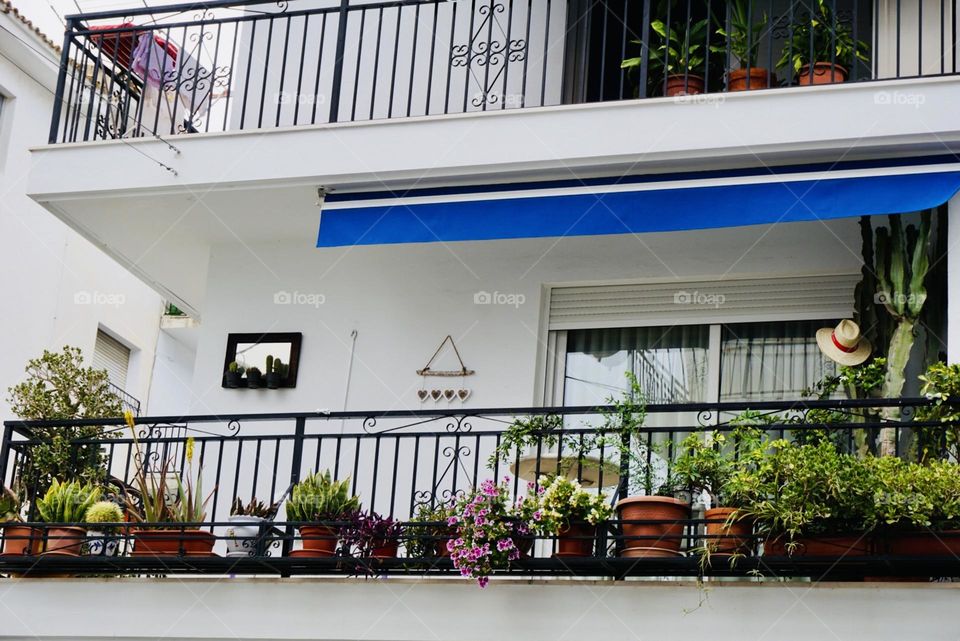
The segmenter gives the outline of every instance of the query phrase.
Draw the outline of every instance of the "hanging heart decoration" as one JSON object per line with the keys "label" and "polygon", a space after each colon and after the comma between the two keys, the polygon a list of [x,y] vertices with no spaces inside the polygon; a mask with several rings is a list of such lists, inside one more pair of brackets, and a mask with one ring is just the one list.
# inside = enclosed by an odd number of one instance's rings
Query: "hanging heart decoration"
{"label": "hanging heart decoration", "polygon": [[443,393],[445,398],[447,401],[451,401],[456,397],[456,393],[455,390],[451,389],[446,389]]}
{"label": "hanging heart decoration", "polygon": [[465,401],[471,394],[471,389],[457,389],[457,395],[461,401]]}
{"label": "hanging heart decoration", "polygon": [[442,396],[442,390],[436,389],[430,391],[431,396],[434,401],[438,401]]}
{"label": "hanging heart decoration", "polygon": [[424,389],[420,389],[422,390],[418,390],[417,394],[418,396],[420,401],[423,402],[427,399],[429,395],[429,391]]}

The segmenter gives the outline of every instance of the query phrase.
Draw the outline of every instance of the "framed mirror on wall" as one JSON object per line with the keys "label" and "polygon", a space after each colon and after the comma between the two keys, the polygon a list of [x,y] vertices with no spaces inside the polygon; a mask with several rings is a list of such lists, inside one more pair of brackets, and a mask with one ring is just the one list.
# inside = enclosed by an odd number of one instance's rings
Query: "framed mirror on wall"
{"label": "framed mirror on wall", "polygon": [[[284,333],[228,333],[224,364],[222,386],[227,388],[248,387],[291,388],[296,387],[302,336],[298,331]],[[251,385],[249,374],[242,380],[243,373],[251,368],[257,368],[263,378]],[[238,364],[231,368],[232,363]],[[232,376],[236,372],[239,376]]]}

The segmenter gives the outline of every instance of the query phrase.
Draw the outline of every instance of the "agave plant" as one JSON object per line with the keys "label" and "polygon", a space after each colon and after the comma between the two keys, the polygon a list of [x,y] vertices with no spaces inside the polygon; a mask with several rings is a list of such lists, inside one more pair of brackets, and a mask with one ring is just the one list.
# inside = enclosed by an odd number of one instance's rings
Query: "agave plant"
{"label": "agave plant", "polygon": [[271,521],[276,515],[279,508],[280,502],[276,502],[272,504],[268,505],[254,497],[246,504],[237,496],[231,506],[231,516],[241,516],[256,517]]}
{"label": "agave plant", "polygon": [[90,484],[82,484],[76,481],[62,483],[54,479],[45,495],[35,503],[41,520],[46,523],[79,523],[84,521],[88,509],[100,499],[100,489]]}

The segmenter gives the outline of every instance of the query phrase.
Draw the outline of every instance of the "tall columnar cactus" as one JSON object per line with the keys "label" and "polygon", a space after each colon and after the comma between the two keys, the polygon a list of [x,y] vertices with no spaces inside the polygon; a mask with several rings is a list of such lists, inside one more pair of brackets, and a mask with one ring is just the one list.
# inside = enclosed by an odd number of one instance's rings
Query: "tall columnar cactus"
{"label": "tall columnar cactus", "polygon": [[[915,328],[927,296],[925,281],[930,266],[929,247],[931,214],[925,210],[921,215],[920,228],[910,225],[904,231],[899,215],[890,215],[890,229],[880,228],[876,231],[876,256],[877,298],[895,321],[887,352],[887,367],[883,388],[883,397],[894,398],[901,396],[905,380],[904,374],[915,339]],[[886,428],[880,434],[880,454],[891,455],[896,452],[896,429]],[[899,419],[899,408],[887,408],[884,412],[884,418]]]}
{"label": "tall columnar cactus", "polygon": [[274,356],[269,354],[266,358],[266,364],[265,374],[269,374],[274,372]]}

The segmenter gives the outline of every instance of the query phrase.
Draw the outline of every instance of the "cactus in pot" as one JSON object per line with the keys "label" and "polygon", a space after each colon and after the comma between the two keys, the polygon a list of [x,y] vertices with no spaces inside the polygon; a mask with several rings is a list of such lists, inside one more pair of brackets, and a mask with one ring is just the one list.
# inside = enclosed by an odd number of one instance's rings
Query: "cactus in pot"
{"label": "cactus in pot", "polygon": [[88,525],[88,535],[86,549],[86,554],[94,556],[117,556],[119,552],[119,539],[116,532],[124,520],[124,514],[121,508],[113,502],[104,500],[93,504],[87,510],[84,519]]}

